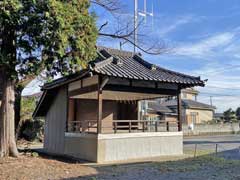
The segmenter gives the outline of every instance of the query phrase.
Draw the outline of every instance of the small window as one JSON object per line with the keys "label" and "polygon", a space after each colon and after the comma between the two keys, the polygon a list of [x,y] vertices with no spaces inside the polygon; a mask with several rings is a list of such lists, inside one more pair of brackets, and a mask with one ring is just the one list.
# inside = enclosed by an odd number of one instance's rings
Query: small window
{"label": "small window", "polygon": [[198,113],[196,112],[192,112],[190,113],[191,119],[191,121],[194,125],[197,121],[197,117]]}
{"label": "small window", "polygon": [[187,94],[185,93],[183,93],[182,96],[185,100],[187,98]]}

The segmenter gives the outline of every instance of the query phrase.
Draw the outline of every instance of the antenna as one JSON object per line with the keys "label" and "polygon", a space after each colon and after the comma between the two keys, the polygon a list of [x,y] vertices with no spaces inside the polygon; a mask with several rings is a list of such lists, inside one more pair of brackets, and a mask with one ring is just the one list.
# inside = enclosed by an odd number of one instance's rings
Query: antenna
{"label": "antenna", "polygon": [[137,31],[138,17],[138,0],[134,0],[134,54],[136,52],[137,38]]}
{"label": "antenna", "polygon": [[[137,31],[138,26],[137,28],[138,24],[138,15],[144,17],[145,21],[146,24],[147,22],[147,16],[151,16],[152,17],[154,16],[153,9],[153,2],[152,5],[152,12],[147,12],[147,0],[144,0],[144,8],[142,12],[142,10],[138,10],[138,0],[134,0],[134,54],[136,51],[137,39],[137,35],[138,31],[137,33],[138,29]],[[153,26],[153,18],[152,20],[152,28]]]}

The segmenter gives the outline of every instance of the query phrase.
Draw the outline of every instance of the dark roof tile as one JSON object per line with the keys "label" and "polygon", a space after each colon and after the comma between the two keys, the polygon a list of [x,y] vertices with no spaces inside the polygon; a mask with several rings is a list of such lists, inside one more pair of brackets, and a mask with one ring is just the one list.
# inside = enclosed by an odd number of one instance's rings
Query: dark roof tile
{"label": "dark roof tile", "polygon": [[[200,77],[196,77],[173,71],[157,66],[146,61],[138,54],[135,54],[131,52],[114,49],[103,47],[98,47],[98,57],[93,61],[89,62],[89,68],[81,71],[75,74],[65,77],[61,78],[50,83],[44,85],[43,89],[50,89],[53,87],[59,86],[68,83],[84,76],[89,73],[94,73],[106,75],[116,77],[126,78],[140,80],[145,80],[161,82],[174,83],[180,84],[187,87],[198,86],[204,86],[204,81],[201,80]],[[115,63],[119,61],[121,63]]]}
{"label": "dark roof tile", "polygon": [[[217,109],[215,108],[217,107],[213,106],[207,104],[192,100],[188,99],[182,99],[182,104],[184,107],[191,108],[209,109]],[[161,104],[161,105],[169,107],[172,107],[177,106],[177,100],[175,99],[171,100],[169,100],[162,103]]]}
{"label": "dark roof tile", "polygon": [[[204,86],[204,82],[198,77],[191,76],[173,71],[157,66],[146,61],[141,57],[137,54],[131,53],[133,52],[123,51],[102,47],[98,47],[98,51],[101,55],[101,57],[107,57],[101,60],[101,62],[97,62],[93,61],[91,63],[93,66],[93,71],[99,74],[109,75],[117,77],[124,77],[132,79],[145,80],[165,82],[183,84],[195,86],[194,85]],[[114,63],[114,60],[118,60],[121,61],[121,64]],[[109,58],[113,58],[113,61],[109,60]]]}

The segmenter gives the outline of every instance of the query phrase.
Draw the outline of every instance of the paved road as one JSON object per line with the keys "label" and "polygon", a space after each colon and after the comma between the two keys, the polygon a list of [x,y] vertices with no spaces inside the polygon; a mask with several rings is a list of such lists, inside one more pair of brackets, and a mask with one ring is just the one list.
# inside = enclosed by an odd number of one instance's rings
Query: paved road
{"label": "paved road", "polygon": [[184,140],[184,150],[187,151],[194,151],[196,143],[197,145],[197,151],[199,152],[203,151],[215,154],[214,153],[216,150],[216,143],[217,145],[217,149],[218,155],[228,159],[240,159],[240,135],[218,135],[216,136],[201,136],[185,137]]}

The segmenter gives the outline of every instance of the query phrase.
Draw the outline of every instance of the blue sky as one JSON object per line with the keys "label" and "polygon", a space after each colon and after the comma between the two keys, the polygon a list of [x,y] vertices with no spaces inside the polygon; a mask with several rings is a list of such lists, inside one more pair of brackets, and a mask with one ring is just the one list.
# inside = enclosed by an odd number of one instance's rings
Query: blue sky
{"label": "blue sky", "polygon": [[[197,88],[200,92],[199,101],[209,103],[210,96],[212,96],[213,104],[218,107],[217,111],[220,112],[230,107],[235,108],[240,105],[240,14],[240,1],[238,0],[172,0],[147,0],[148,4],[148,11],[152,11],[153,6],[154,18],[149,17],[146,24],[142,23],[139,32],[141,34],[147,34],[147,36],[142,38],[142,42],[148,45],[157,41],[161,42],[164,41],[170,50],[168,53],[154,56],[152,55],[143,54],[146,59],[152,63],[174,70],[194,75],[199,76],[203,79],[208,79],[207,86],[203,88]],[[108,32],[114,32],[119,26],[123,26],[133,20],[134,0],[122,0],[123,9],[116,14],[121,20],[120,24],[117,23],[115,18],[110,14],[100,8],[92,7],[98,16],[98,25],[108,21],[108,26],[104,27],[103,31]],[[100,45],[109,46],[119,48],[119,42],[115,40],[103,38],[99,38],[98,43]],[[131,45],[124,45],[122,49],[132,50]],[[143,9],[143,0],[139,0],[139,9]],[[37,86],[34,91],[30,88],[32,92],[38,90]],[[30,91],[25,90],[24,94]]]}

